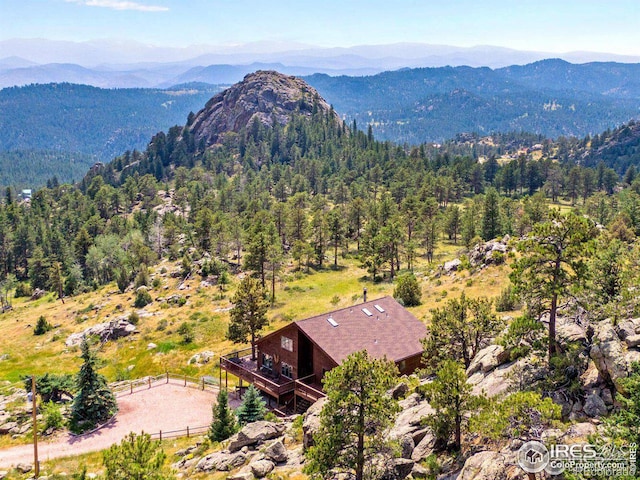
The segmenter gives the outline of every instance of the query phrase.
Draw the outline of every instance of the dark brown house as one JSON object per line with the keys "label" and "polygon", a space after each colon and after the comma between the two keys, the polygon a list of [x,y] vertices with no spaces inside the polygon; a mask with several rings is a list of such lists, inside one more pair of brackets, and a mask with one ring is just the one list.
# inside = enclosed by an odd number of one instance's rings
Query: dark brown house
{"label": "dark brown house", "polygon": [[250,349],[233,353],[221,358],[221,368],[254,385],[277,401],[278,405],[296,402],[296,396],[312,402],[323,396],[321,381],[324,373],[339,365],[349,354],[366,349],[370,356],[378,358],[384,357],[395,362],[401,374],[412,373],[420,364],[423,349],[420,340],[426,336],[427,330],[424,324],[399,304],[394,298],[386,297],[294,322],[257,340],[257,359],[253,363],[250,359]]}

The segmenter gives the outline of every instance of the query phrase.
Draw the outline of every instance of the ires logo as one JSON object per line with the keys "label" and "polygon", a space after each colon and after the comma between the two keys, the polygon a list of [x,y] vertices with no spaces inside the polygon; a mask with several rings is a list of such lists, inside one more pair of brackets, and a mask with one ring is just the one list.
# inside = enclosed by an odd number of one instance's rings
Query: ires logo
{"label": "ires logo", "polygon": [[544,471],[551,475],[559,475],[565,471],[602,476],[612,478],[617,476],[634,475],[636,471],[636,458],[637,444],[623,446],[582,444],[558,444],[547,447],[543,443],[536,441],[531,441],[522,445],[517,454],[518,465],[527,473],[538,473]]}

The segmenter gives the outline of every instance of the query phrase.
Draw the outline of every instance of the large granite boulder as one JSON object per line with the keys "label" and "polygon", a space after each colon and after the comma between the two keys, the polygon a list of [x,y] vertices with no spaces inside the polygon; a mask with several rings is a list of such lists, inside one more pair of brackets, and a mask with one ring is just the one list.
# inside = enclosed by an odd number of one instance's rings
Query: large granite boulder
{"label": "large granite boulder", "polygon": [[275,463],[279,463],[286,462],[288,458],[287,451],[284,445],[281,440],[276,440],[268,445],[264,451],[265,458]]}
{"label": "large granite boulder", "polygon": [[509,354],[505,350],[503,346],[493,344],[495,345],[490,345],[480,350],[475,356],[467,369],[467,375],[469,376],[479,371],[486,373],[509,361]]}
{"label": "large granite boulder", "polygon": [[456,480],[525,480],[528,476],[521,468],[516,465],[515,458],[506,458],[506,454],[492,451],[483,451],[476,454],[468,458],[458,476]]}
{"label": "large granite boulder", "polygon": [[246,462],[247,458],[245,454],[241,452],[236,452],[234,453],[226,451],[218,451],[220,452],[215,452],[204,457],[197,463],[195,470],[199,472],[207,472],[216,470],[219,471],[228,471],[241,466]]}
{"label": "large granite boulder", "polygon": [[320,427],[320,413],[326,401],[326,398],[321,398],[313,404],[311,406],[304,415],[302,430],[303,428],[303,445],[305,449],[313,446],[313,437],[318,431]]}
{"label": "large granite boulder", "polygon": [[72,334],[66,339],[65,343],[67,347],[78,346],[86,337],[97,336],[103,342],[116,339],[138,333],[136,326],[132,324],[125,317],[121,317],[109,322],[101,323],[86,329],[82,332]]}
{"label": "large granite boulder", "polygon": [[274,462],[264,459],[266,460],[258,460],[253,462],[249,464],[249,466],[253,474],[257,478],[265,478],[268,474],[272,472],[275,467]]}
{"label": "large granite boulder", "polygon": [[596,325],[594,335],[593,344],[590,350],[590,357],[594,362],[602,378],[606,380],[610,380],[616,387],[618,391],[624,390],[620,381],[628,376],[628,364],[625,358],[626,350],[612,324],[608,320]]}
{"label": "large granite boulder", "polygon": [[235,452],[246,446],[252,446],[265,441],[279,437],[284,433],[285,427],[284,425],[266,421],[258,421],[246,425],[237,433],[230,438],[228,448],[230,452]]}
{"label": "large granite boulder", "polygon": [[389,438],[396,439],[400,439],[406,435],[411,435],[415,432],[422,429],[422,419],[428,415],[433,414],[435,411],[418,393],[413,393],[399,403],[401,411],[389,433]]}

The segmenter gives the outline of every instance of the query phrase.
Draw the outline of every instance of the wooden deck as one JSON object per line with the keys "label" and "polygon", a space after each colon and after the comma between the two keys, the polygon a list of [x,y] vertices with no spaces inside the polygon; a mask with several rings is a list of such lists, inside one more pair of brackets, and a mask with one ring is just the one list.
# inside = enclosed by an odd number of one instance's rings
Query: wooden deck
{"label": "wooden deck", "polygon": [[260,390],[276,399],[279,405],[282,398],[288,397],[291,398],[291,393],[312,403],[325,396],[321,385],[317,383],[314,375],[309,376],[301,379],[293,380],[279,375],[275,375],[267,370],[263,369],[258,369],[257,362],[251,359],[251,348],[230,353],[220,358],[220,365],[221,369],[237,377],[242,380],[252,384]]}

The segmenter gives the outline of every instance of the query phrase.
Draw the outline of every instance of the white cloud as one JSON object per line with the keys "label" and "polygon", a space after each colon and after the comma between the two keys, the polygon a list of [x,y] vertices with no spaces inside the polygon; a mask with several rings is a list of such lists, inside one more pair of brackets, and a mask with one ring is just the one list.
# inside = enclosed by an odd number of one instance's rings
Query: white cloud
{"label": "white cloud", "polygon": [[133,10],[147,12],[157,12],[168,11],[169,8],[161,6],[147,5],[125,0],[66,0],[67,2],[80,4],[89,6],[109,8],[117,10]]}

